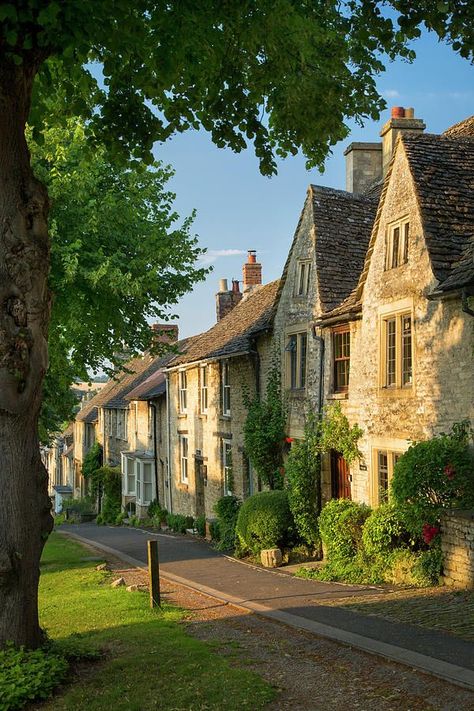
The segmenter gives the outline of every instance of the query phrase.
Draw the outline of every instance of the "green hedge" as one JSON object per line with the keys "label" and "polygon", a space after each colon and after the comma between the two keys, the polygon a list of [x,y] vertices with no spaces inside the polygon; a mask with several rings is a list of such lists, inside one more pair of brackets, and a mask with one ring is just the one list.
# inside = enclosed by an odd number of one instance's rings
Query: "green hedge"
{"label": "green hedge", "polygon": [[245,500],[239,511],[236,527],[236,535],[237,553],[246,554],[260,555],[261,550],[274,547],[285,548],[296,542],[295,523],[289,505],[287,492],[283,490],[274,490],[259,493]]}
{"label": "green hedge", "polygon": [[218,500],[213,509],[217,515],[218,529],[219,534],[217,546],[219,550],[230,550],[235,548],[235,532],[238,514],[241,506],[240,500],[236,497],[232,495],[227,495]]}

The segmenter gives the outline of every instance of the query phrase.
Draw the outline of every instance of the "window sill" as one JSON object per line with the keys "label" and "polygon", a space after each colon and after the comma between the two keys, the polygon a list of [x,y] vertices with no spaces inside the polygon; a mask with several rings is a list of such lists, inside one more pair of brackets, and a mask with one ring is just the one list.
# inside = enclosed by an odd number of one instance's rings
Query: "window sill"
{"label": "window sill", "polygon": [[348,399],[348,395],[349,395],[348,391],[344,391],[346,392],[334,392],[327,395],[327,399],[330,400],[343,400]]}
{"label": "window sill", "polygon": [[413,397],[415,394],[413,387],[393,387],[389,388],[385,387],[380,387],[378,394],[381,399],[388,398],[398,398],[403,399]]}
{"label": "window sill", "polygon": [[177,485],[178,490],[185,492],[188,492],[189,488],[189,485],[185,483],[181,482]]}
{"label": "window sill", "polygon": [[177,414],[177,418],[180,419],[188,418],[187,417],[187,412],[181,412]]}
{"label": "window sill", "polygon": [[286,390],[287,397],[288,396],[297,399],[301,399],[305,398],[307,394],[306,392],[306,388],[300,388],[290,389],[290,388]]}
{"label": "window sill", "polygon": [[220,414],[219,417],[220,420],[229,421],[231,419],[231,415],[230,413],[228,414]]}
{"label": "window sill", "polygon": [[201,412],[199,415],[199,417],[203,419],[207,419],[208,415],[208,414],[207,410],[206,412]]}

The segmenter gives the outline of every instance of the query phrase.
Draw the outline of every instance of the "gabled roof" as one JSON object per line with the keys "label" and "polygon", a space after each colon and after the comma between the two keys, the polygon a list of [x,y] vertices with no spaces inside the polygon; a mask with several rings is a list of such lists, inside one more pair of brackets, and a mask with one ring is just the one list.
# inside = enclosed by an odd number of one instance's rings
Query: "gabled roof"
{"label": "gabled roof", "polygon": [[96,422],[98,418],[98,407],[102,405],[102,403],[115,386],[117,381],[113,379],[107,382],[104,388],[95,394],[91,399],[86,402],[76,416],[76,420],[88,423]]}
{"label": "gabled roof", "polygon": [[166,377],[161,369],[152,374],[143,382],[128,393],[125,397],[126,401],[139,400],[146,400],[157,397],[164,394],[166,391]]}
{"label": "gabled roof", "polygon": [[452,138],[464,137],[469,136],[474,136],[474,115],[473,115],[455,124],[447,129],[442,135]]}
{"label": "gabled roof", "polygon": [[[126,363],[124,367],[126,370],[122,371],[122,377],[116,382],[114,382],[114,386],[103,400],[100,406],[110,409],[124,409],[128,407],[129,402],[127,396],[129,393],[140,385],[151,375],[161,368],[167,365],[176,353],[172,352],[162,356],[155,356],[148,353],[143,356],[137,357]],[[187,341],[183,341],[183,346]]]}
{"label": "gabled roof", "polygon": [[348,297],[356,286],[363,266],[378,203],[377,193],[370,197],[364,195],[312,185],[312,201],[315,231],[315,241],[317,280],[322,311],[330,311]]}
{"label": "gabled roof", "polygon": [[201,360],[211,360],[221,357],[247,353],[252,349],[252,339],[259,333],[269,327],[274,303],[278,288],[279,279],[266,285],[258,287],[246,296],[223,318],[210,329],[204,333],[193,338],[186,349],[172,359],[167,367],[171,367]]}

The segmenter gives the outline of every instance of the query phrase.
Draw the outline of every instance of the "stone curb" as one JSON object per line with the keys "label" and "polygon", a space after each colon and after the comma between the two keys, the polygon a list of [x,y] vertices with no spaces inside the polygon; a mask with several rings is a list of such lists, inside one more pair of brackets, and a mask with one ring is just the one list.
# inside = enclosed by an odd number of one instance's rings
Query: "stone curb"
{"label": "stone curb", "polygon": [[[386,659],[434,676],[461,687],[474,691],[474,671],[401,647],[389,644],[335,627],[324,624],[282,611],[272,609],[260,604],[220,592],[212,588],[186,579],[171,573],[163,572],[161,577],[220,601],[230,604],[247,612],[252,612],[295,628],[300,629]],[[60,534],[76,539],[111,554],[135,567],[148,572],[147,564],[118,550],[71,532],[60,530]]]}

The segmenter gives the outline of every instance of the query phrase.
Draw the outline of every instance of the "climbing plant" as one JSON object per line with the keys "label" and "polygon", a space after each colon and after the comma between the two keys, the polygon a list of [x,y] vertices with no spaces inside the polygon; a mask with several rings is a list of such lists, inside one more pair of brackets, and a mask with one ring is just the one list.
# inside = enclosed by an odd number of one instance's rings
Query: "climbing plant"
{"label": "climbing plant", "polygon": [[290,509],[293,515],[298,534],[307,545],[313,547],[317,545],[319,541],[318,525],[317,521],[321,507],[321,489],[320,485],[321,471],[320,445],[321,425],[317,417],[311,413],[306,420],[303,439],[294,442],[285,464],[285,475]]}
{"label": "climbing plant", "polygon": [[361,456],[357,443],[363,433],[362,429],[356,424],[351,426],[345,414],[343,413],[339,402],[331,404],[324,408],[324,414],[320,425],[319,448],[321,453],[327,453],[333,450],[340,452],[348,464],[350,464]]}
{"label": "climbing plant", "polygon": [[[83,476],[86,480],[89,488],[93,487],[93,480],[95,472],[102,466],[102,446],[97,442],[95,442],[85,457],[83,462],[82,471]],[[94,490],[89,492],[95,494]]]}
{"label": "climbing plant", "polygon": [[268,378],[265,397],[261,398],[258,394],[250,398],[248,391],[244,391],[244,403],[248,410],[246,421],[244,427],[244,445],[246,453],[257,474],[270,489],[281,489],[283,485],[283,479],[281,471],[283,460],[283,450],[285,438],[286,412],[281,393],[281,382],[280,373],[275,357]]}

